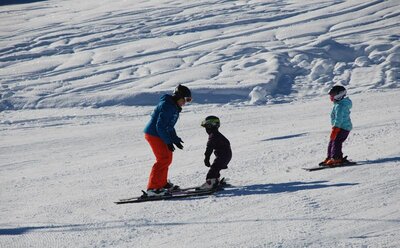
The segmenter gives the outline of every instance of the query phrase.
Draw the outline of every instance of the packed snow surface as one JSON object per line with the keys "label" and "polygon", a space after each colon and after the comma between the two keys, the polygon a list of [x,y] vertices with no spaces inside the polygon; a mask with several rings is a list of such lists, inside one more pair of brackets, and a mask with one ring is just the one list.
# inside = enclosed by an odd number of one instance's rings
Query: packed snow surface
{"label": "packed snow surface", "polygon": [[[10,0],[0,3],[0,247],[400,247],[400,2],[395,0],[260,1],[256,0],[231,1],[97,0]],[[232,186],[214,195],[179,200],[120,205],[112,203],[118,199],[138,195],[145,189],[154,157],[142,133],[150,114],[162,94],[169,93],[180,83],[192,89],[194,101],[184,107],[176,127],[177,133],[184,141],[184,149],[175,151],[169,175],[173,182],[184,187],[203,184],[208,168],[202,164],[208,135],[199,124],[207,115],[217,115],[221,120],[221,131],[231,142],[234,157],[222,176],[229,178]],[[325,158],[330,129],[330,112],[332,105],[327,96],[328,91],[335,83],[345,86],[354,105],[351,115],[354,128],[344,146],[344,152],[359,165],[311,172],[301,169],[316,165]]]}

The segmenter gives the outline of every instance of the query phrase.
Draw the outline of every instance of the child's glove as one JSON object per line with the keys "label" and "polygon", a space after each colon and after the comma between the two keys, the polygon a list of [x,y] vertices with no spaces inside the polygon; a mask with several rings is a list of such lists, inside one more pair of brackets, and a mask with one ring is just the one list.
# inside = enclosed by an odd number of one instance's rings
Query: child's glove
{"label": "child's glove", "polygon": [[173,144],[167,144],[168,148],[171,152],[174,152],[175,148]]}
{"label": "child's glove", "polygon": [[204,163],[206,167],[210,167],[211,165],[209,161],[209,158],[205,158],[204,161]]}

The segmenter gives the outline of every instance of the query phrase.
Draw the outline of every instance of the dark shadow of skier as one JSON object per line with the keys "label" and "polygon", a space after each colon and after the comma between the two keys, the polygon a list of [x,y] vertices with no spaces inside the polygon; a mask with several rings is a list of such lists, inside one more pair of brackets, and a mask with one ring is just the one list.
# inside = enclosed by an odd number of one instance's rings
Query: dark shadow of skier
{"label": "dark shadow of skier", "polygon": [[312,182],[293,182],[273,184],[258,184],[245,186],[241,187],[227,188],[220,192],[216,194],[218,197],[237,196],[253,195],[268,194],[274,194],[291,192],[295,192],[305,190],[310,190],[326,188],[333,187],[341,187],[354,186],[359,184],[357,183],[343,183],[331,184],[327,181],[314,181]]}
{"label": "dark shadow of skier", "polygon": [[358,163],[363,164],[379,164],[393,162],[400,162],[400,157],[392,157],[388,158],[386,158],[371,160],[361,161]]}
{"label": "dark shadow of skier", "polygon": [[0,6],[6,5],[10,5],[23,4],[39,2],[45,1],[47,0],[3,0],[1,1],[0,2]]}

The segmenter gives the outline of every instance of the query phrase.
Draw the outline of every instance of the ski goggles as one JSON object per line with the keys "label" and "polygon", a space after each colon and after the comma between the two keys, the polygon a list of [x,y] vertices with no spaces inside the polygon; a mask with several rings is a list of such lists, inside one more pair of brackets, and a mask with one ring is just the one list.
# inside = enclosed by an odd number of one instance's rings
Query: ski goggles
{"label": "ski goggles", "polygon": [[192,101],[192,97],[184,97],[185,102],[191,102]]}

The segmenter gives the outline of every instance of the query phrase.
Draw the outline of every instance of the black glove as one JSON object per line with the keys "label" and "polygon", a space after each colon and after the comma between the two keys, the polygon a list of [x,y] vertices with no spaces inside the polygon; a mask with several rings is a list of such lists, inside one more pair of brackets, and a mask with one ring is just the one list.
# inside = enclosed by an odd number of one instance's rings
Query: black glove
{"label": "black glove", "polygon": [[211,165],[209,161],[209,158],[205,158],[204,161],[204,163],[206,167],[210,167]]}
{"label": "black glove", "polygon": [[174,143],[179,149],[183,149],[183,147],[182,143],[184,143],[181,138],[178,137]]}
{"label": "black glove", "polygon": [[173,144],[167,144],[168,148],[171,152],[174,152],[175,148]]}

